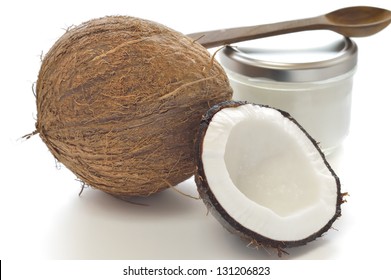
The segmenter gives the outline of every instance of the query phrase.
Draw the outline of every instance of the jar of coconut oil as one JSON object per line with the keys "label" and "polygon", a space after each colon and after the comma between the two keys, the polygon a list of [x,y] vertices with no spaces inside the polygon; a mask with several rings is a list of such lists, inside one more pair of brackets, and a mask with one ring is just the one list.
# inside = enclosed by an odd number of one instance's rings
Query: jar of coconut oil
{"label": "jar of coconut oil", "polygon": [[357,60],[357,45],[350,39],[329,31],[306,31],[239,43],[234,46],[226,46],[219,54],[219,59],[227,74],[234,92],[233,99],[271,106],[286,111],[292,115],[299,123],[319,144],[321,148],[326,154],[330,153],[342,143],[349,131],[352,93],[353,76],[356,68]]}

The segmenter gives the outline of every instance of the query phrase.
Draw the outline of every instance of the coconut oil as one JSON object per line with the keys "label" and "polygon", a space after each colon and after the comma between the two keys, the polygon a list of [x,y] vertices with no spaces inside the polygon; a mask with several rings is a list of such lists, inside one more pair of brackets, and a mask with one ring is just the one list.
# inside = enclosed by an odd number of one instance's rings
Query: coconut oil
{"label": "coconut oil", "polygon": [[303,33],[292,34],[257,40],[249,43],[242,43],[236,46],[227,46],[220,52],[219,59],[227,74],[234,92],[233,99],[271,106],[286,111],[291,114],[308,133],[319,143],[321,148],[327,155],[341,144],[349,132],[352,94],[353,77],[357,62],[357,46],[351,39],[326,31],[308,31]]}

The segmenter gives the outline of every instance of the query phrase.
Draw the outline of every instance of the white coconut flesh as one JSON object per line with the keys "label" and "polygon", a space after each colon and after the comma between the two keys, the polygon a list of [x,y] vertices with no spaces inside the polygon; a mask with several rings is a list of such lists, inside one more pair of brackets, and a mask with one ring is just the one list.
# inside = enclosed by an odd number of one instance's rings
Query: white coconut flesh
{"label": "white coconut flesh", "polygon": [[249,104],[236,107],[222,109],[214,115],[209,125],[203,140],[202,158],[205,175],[210,189],[219,203],[229,216],[246,228],[263,236],[274,240],[289,241],[302,240],[317,232],[322,228],[332,219],[336,212],[338,192],[336,179],[326,165],[323,157],[314,144],[297,124],[275,109]]}

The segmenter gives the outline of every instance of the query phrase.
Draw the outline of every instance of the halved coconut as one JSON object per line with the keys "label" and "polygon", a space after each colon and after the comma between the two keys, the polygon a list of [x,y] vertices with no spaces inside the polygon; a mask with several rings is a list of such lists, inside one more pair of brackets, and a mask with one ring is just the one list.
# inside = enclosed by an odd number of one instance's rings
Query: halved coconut
{"label": "halved coconut", "polygon": [[342,195],[340,189],[340,181],[326,160],[314,139],[287,113],[270,107],[240,102],[228,101],[212,107],[203,118],[196,144],[197,160],[197,172],[195,178],[200,195],[210,210],[226,228],[257,246],[277,248],[279,253],[283,252],[283,248],[304,245],[320,236],[330,228],[332,224],[341,214]]}

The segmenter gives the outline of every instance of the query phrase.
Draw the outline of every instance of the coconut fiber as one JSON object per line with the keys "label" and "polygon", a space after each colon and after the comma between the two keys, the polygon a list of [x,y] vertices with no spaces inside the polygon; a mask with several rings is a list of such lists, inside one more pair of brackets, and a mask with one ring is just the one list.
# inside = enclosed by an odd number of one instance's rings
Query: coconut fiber
{"label": "coconut fiber", "polygon": [[201,117],[210,107],[217,103],[231,98],[232,92],[227,78],[223,70],[204,47],[180,33],[157,23],[137,18],[121,16],[114,16],[91,20],[69,30],[56,42],[43,59],[36,86],[37,115],[36,130],[55,158],[69,169],[81,180],[88,185],[114,195],[124,197],[149,195],[163,189],[180,183],[194,174],[194,141]]}

